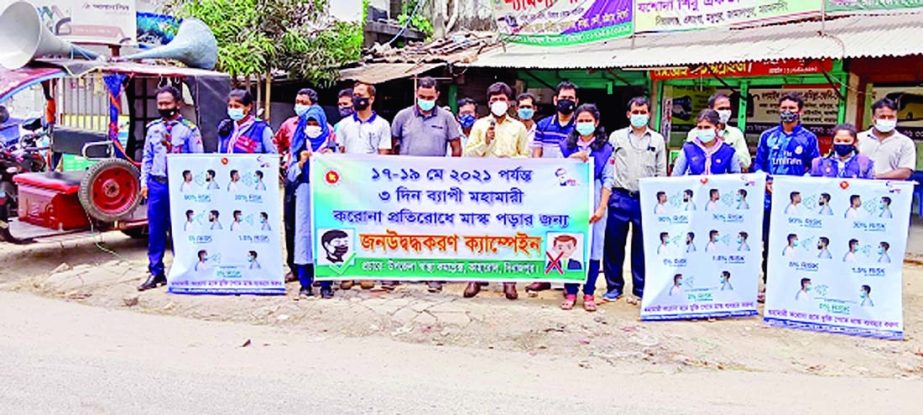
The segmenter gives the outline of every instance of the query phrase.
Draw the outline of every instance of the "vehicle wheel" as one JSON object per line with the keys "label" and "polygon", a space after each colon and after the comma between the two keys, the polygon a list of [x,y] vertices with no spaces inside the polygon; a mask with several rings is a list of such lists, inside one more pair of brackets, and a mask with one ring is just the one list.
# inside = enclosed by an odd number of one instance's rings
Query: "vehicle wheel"
{"label": "vehicle wheel", "polygon": [[91,218],[104,222],[114,222],[128,217],[140,203],[140,185],[138,169],[128,161],[120,159],[104,159],[88,168],[78,191],[79,200],[86,212]]}
{"label": "vehicle wheel", "polygon": [[122,229],[122,233],[128,236],[132,239],[140,240],[143,239],[147,239],[149,234],[148,227],[146,226],[141,226],[137,227]]}

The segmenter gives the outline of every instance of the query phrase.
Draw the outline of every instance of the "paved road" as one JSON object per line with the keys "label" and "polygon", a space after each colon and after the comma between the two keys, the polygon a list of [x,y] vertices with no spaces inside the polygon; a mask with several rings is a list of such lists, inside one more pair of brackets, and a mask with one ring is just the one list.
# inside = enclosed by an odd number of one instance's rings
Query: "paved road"
{"label": "paved road", "polygon": [[[918,411],[923,382],[889,379],[824,378],[810,375],[702,371],[668,375],[651,366],[581,368],[573,360],[513,353],[398,343],[383,339],[326,337],[320,333],[295,332],[266,327],[202,321],[109,310],[12,293],[0,294],[0,413],[126,413],[137,414],[338,413],[439,413],[642,413],[649,414],[706,413],[912,413]],[[252,344],[241,347],[248,338]]]}

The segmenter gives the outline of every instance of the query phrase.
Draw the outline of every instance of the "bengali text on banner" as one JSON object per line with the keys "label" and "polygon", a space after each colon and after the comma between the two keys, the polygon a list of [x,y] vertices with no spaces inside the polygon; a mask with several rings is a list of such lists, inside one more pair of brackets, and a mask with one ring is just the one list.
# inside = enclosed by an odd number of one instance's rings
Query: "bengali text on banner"
{"label": "bengali text on banner", "polygon": [[501,33],[507,36],[512,42],[545,46],[558,46],[578,44],[628,36],[632,34],[632,0],[495,0],[496,20]]}
{"label": "bengali text on banner", "polygon": [[692,176],[642,179],[640,184],[644,234],[646,280],[641,312],[641,320],[667,320],[755,316],[760,272],[765,173],[736,175]]}
{"label": "bengali text on banner", "polygon": [[770,225],[767,292],[764,319],[767,323],[778,326],[890,339],[903,339],[902,300],[902,269],[907,239],[913,183],[906,181],[863,180],[799,177],[776,177],[773,184],[772,209]]}
{"label": "bengali text on banner", "polygon": [[787,20],[819,14],[821,9],[821,0],[741,0],[733,1],[711,0],[636,0],[634,13],[635,25],[635,32],[658,32],[696,30],[711,27],[753,24],[757,22]]}
{"label": "bengali text on banner", "polygon": [[323,155],[311,158],[312,224],[317,279],[349,279],[362,278],[392,280],[515,281],[581,282],[585,280],[591,236],[589,222],[592,201],[591,164],[570,160],[436,158]]}

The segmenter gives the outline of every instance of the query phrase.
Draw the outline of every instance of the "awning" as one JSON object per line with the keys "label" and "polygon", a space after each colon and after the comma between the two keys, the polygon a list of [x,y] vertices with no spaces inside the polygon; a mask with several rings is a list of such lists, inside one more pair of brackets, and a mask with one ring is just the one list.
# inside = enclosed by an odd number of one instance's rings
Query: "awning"
{"label": "awning", "polygon": [[789,59],[823,59],[870,58],[888,56],[895,57],[923,54],[923,14],[904,14],[903,15],[853,16],[829,20],[825,23],[816,21],[743,29],[720,29],[691,32],[643,35],[572,47],[541,47],[513,44],[482,55],[467,66],[497,68],[571,69],[584,68],[650,68],[686,65]]}
{"label": "awning", "polygon": [[35,67],[27,66],[14,70],[8,70],[0,67],[0,103],[4,102],[19,92],[31,86],[44,81],[65,76],[65,72],[61,69],[46,67]]}
{"label": "awning", "polygon": [[423,63],[419,64],[407,63],[373,63],[353,68],[341,69],[340,74],[341,80],[350,80],[364,82],[372,84],[382,83],[390,80],[411,77],[444,65],[444,63]]}

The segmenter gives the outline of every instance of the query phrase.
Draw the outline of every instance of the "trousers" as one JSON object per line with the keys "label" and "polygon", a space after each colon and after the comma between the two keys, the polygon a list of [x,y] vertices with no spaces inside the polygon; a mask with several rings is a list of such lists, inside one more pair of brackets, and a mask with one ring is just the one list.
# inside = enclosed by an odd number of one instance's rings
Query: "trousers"
{"label": "trousers", "polygon": [[163,260],[169,236],[170,227],[171,223],[170,218],[170,202],[168,185],[157,180],[148,180],[147,186],[148,188],[148,201],[147,212],[149,231],[148,244],[149,272],[155,276],[165,276],[165,268]]}
{"label": "trousers", "polygon": [[645,271],[640,200],[636,195],[630,195],[625,192],[617,190],[610,197],[604,245],[604,262],[603,267],[608,291],[624,291],[625,281],[623,276],[626,253],[626,246],[628,242],[629,228],[631,231],[631,260],[632,290],[633,294],[639,297],[643,297]]}

